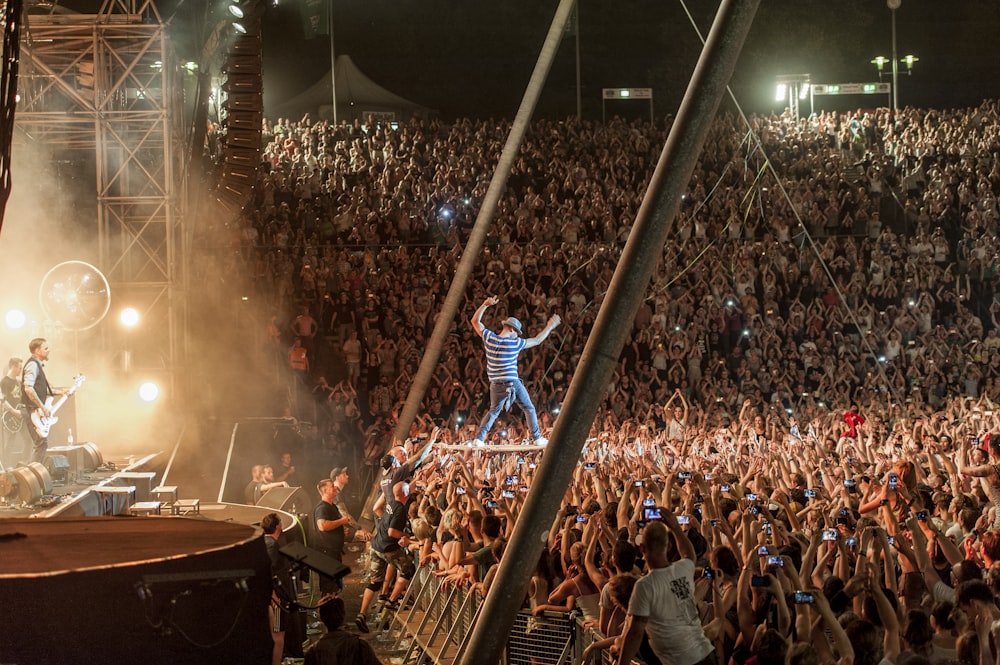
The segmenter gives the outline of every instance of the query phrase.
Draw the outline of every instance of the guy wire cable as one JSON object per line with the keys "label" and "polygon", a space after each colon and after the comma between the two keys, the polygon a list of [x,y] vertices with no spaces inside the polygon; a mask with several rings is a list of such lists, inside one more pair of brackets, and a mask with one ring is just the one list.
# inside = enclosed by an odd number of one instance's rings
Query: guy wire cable
{"label": "guy wire cable", "polygon": [[[775,180],[776,184],[791,207],[792,213],[802,230],[803,235],[808,241],[831,285],[855,326],[860,334],[862,330],[853,308],[848,305],[846,298],[834,279],[815,242],[801,218],[798,211],[791,203],[790,197],[784,185],[770,160],[766,159],[765,166],[771,173]],[[890,382],[878,355],[871,345],[866,334],[861,334],[862,343],[870,356],[874,361],[880,378],[884,381],[887,387],[886,394],[891,396],[901,406],[905,403],[898,395],[894,385]],[[730,86],[727,85],[726,89],[736,109],[744,123],[748,128],[757,147],[766,158],[767,154],[760,142],[759,136],[754,131]],[[678,0],[702,45],[706,42],[703,36],[688,8],[685,0]]]}

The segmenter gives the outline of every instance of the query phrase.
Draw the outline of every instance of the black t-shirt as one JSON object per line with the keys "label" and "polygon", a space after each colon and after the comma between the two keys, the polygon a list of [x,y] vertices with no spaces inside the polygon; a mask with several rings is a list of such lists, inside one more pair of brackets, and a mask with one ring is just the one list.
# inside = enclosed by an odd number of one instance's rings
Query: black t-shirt
{"label": "black t-shirt", "polygon": [[329,531],[320,531],[317,525],[320,520],[333,521],[339,520],[342,516],[338,508],[334,505],[320,500],[314,511],[314,520],[317,548],[325,553],[334,555],[339,560],[341,559],[345,538],[345,532],[343,526],[338,527]]}
{"label": "black t-shirt", "polygon": [[407,523],[407,515],[405,506],[396,501],[386,504],[383,516],[378,523],[375,535],[372,540],[372,548],[378,552],[385,553],[396,551],[401,549],[397,538],[389,535],[388,530],[393,529],[403,533]]}
{"label": "black t-shirt", "polygon": [[380,488],[382,492],[387,506],[390,504],[401,505],[396,500],[393,493],[393,487],[400,482],[409,482],[413,476],[416,464],[415,460],[391,470],[384,471],[379,483]]}
{"label": "black t-shirt", "polygon": [[21,394],[21,386],[18,381],[5,375],[0,380],[0,392],[5,400],[13,407],[17,407],[22,403]]}

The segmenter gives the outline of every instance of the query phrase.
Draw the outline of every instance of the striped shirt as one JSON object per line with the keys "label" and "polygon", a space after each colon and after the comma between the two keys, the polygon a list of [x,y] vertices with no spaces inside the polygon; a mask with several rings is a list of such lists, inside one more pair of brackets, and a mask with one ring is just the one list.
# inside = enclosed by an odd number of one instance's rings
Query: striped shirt
{"label": "striped shirt", "polygon": [[482,336],[487,358],[487,375],[490,382],[511,381],[518,379],[517,363],[519,352],[525,347],[525,340],[520,337],[504,337],[496,334],[484,327]]}

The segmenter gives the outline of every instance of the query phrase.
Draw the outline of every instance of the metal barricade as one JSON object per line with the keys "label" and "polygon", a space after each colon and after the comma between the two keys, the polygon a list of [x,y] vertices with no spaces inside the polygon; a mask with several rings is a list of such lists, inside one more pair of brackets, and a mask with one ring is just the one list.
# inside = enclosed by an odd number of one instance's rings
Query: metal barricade
{"label": "metal barricade", "polygon": [[[473,588],[444,583],[444,578],[436,577],[431,567],[419,567],[395,614],[381,617],[374,630],[382,636],[380,640],[394,657],[392,662],[401,662],[405,665],[452,665],[462,658],[470,635],[482,609],[483,600]],[[502,665],[573,665],[581,662],[583,650],[593,641],[602,637],[597,631],[585,630],[579,613],[547,612],[537,618],[526,612],[519,612],[511,629],[502,658]],[[606,650],[591,662],[595,665],[611,664],[610,651]]]}
{"label": "metal barricade", "polygon": [[388,619],[388,628],[380,624],[380,630],[388,630],[392,644],[388,647],[391,652],[403,654],[402,661],[408,665],[419,665],[426,662],[445,665],[456,662],[464,651],[468,638],[482,605],[479,595],[471,589],[444,583],[443,578],[435,577],[431,568],[419,568],[400,604],[400,609]]}
{"label": "metal barricade", "polygon": [[577,613],[547,612],[537,618],[526,612],[520,612],[517,616],[509,637],[505,655],[506,665],[568,665],[579,661],[579,656],[582,651],[577,643]]}

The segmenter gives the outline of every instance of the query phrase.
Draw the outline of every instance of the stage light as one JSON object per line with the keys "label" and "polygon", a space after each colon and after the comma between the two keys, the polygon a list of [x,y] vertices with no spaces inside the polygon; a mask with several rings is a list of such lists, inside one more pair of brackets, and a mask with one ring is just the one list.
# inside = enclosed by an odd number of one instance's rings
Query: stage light
{"label": "stage light", "polygon": [[22,310],[16,309],[10,309],[5,315],[5,323],[8,328],[14,330],[18,330],[24,327],[27,322],[27,316]]}
{"label": "stage light", "polygon": [[228,6],[228,12],[233,16],[239,19],[243,19],[245,17],[245,13],[242,8],[235,4],[233,4]]}
{"label": "stage light", "polygon": [[247,34],[247,30],[245,26],[237,22],[235,22],[232,24],[235,31],[240,34],[243,35]]}
{"label": "stage light", "polygon": [[782,83],[778,83],[775,90],[775,101],[782,101],[786,98],[787,94],[787,88],[786,84]]}
{"label": "stage light", "polygon": [[139,386],[138,393],[141,400],[148,403],[156,400],[159,396],[159,388],[155,382],[148,381],[143,383]]}
{"label": "stage light", "polygon": [[799,100],[803,100],[807,99],[810,87],[809,83],[805,83],[800,87],[799,94]]}
{"label": "stage light", "polygon": [[121,324],[127,328],[132,328],[139,324],[140,318],[139,312],[133,308],[129,307],[124,309],[120,312],[119,319]]}

